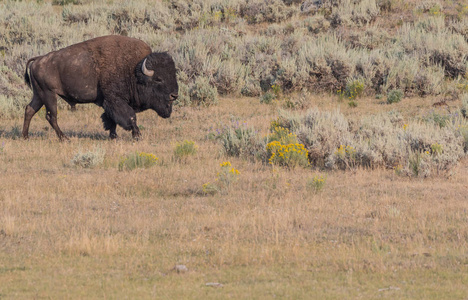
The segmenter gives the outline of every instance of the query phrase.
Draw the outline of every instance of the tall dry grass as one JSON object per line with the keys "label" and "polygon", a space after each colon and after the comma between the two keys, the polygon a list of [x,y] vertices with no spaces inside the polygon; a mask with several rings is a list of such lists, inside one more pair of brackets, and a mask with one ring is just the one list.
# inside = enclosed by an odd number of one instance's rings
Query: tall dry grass
{"label": "tall dry grass", "polygon": [[[225,156],[221,143],[209,139],[210,133],[235,118],[267,134],[270,121],[278,117],[277,111],[250,98],[223,99],[219,105],[201,109],[177,108],[171,120],[158,119],[153,112],[139,114],[143,140],[134,144],[130,134],[124,131],[118,141],[106,140],[99,121],[100,109],[92,106],[75,112],[63,111],[58,122],[71,137],[70,143],[60,143],[43,118],[35,118],[31,126],[32,138],[28,141],[13,138],[20,119],[5,120],[0,126],[0,143],[5,142],[0,157],[0,281],[0,294],[7,298],[52,297],[202,298],[247,297],[374,297],[423,298],[458,297],[466,292],[466,247],[468,232],[465,215],[468,164],[465,159],[444,176],[434,176],[422,180],[399,176],[392,170],[358,168],[352,171],[328,171],[306,168],[287,169],[245,159]],[[228,160],[240,171],[239,178],[221,193],[203,194],[203,184],[215,180],[221,163]],[[120,158],[136,151],[153,153],[160,158],[154,167],[130,171],[117,171]],[[104,161],[93,168],[78,168],[70,161],[78,149],[93,149],[97,144],[105,152]],[[199,147],[193,158],[182,162],[172,158],[177,143],[186,139],[194,141]],[[367,114],[366,110],[382,109],[382,105],[370,102],[367,109],[342,107],[342,113],[351,120],[358,114]],[[326,184],[320,192],[313,192],[306,186],[316,174],[326,175]],[[406,118],[420,108],[417,98],[406,103]],[[333,98],[323,97],[308,99],[325,108],[334,102]],[[189,270],[182,274],[174,270],[176,264],[184,264]],[[210,281],[225,285],[218,290],[204,285]]]}

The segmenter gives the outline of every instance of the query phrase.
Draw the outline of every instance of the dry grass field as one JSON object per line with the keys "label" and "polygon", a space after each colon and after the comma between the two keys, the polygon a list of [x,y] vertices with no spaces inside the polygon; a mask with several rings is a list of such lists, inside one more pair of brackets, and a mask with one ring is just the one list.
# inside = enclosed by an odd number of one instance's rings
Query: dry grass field
{"label": "dry grass field", "polygon": [[[129,133],[120,130],[121,138],[116,141],[107,140],[99,118],[102,109],[94,106],[79,106],[75,113],[63,108],[59,113],[59,122],[64,132],[71,137],[70,142],[60,143],[43,116],[33,118],[30,141],[19,139],[20,118],[3,121],[0,127],[2,149],[0,160],[0,293],[1,299],[20,298],[214,298],[381,298],[462,299],[468,296],[468,218],[468,160],[463,160],[448,174],[421,179],[397,176],[393,170],[382,169],[322,172],[311,168],[287,169],[224,155],[220,144],[207,138],[217,124],[229,123],[233,116],[252,125],[267,133],[268,121],[277,117],[277,108],[259,103],[257,98],[222,98],[219,105],[206,108],[178,108],[170,119],[164,121],[149,111],[139,115],[143,136],[143,141],[133,142]],[[202,184],[214,181],[221,163],[228,160],[240,172],[238,180],[219,193],[204,194]],[[154,153],[159,159],[154,167],[130,171],[117,171],[121,158],[135,151]],[[76,152],[92,150],[96,147],[105,151],[104,161],[93,168],[76,167],[71,162]],[[316,96],[308,100],[320,107],[340,107],[346,116],[365,114],[365,108],[353,109],[336,101],[336,97]],[[183,161],[174,160],[174,146],[185,139],[194,141],[198,147],[197,154]],[[306,187],[309,180],[318,173],[327,177],[322,191],[316,192]],[[390,108],[371,99],[363,99],[371,111],[377,107]],[[176,272],[175,265],[185,265],[188,271]],[[206,286],[209,282],[220,283],[222,287]]]}
{"label": "dry grass field", "polygon": [[[204,0],[182,1],[0,0],[0,299],[126,298],[131,299],[344,299],[468,299],[468,5],[467,1],[411,0]],[[161,119],[151,110],[137,115],[143,139],[134,142],[130,133],[118,128],[119,139],[110,140],[101,123],[102,108],[92,105],[78,105],[74,112],[60,99],[58,124],[71,141],[60,143],[41,109],[32,120],[29,141],[21,138],[24,108],[33,95],[22,80],[27,59],[97,36],[110,34],[126,35],[144,40],[155,51],[168,51],[176,63],[180,95],[170,119]],[[133,168],[140,163],[148,168]]]}

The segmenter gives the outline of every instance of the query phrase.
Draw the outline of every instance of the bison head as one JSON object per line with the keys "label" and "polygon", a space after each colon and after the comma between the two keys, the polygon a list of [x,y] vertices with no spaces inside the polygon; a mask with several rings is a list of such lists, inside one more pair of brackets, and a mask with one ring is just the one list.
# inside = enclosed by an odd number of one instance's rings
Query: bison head
{"label": "bison head", "polygon": [[141,103],[143,109],[151,108],[157,112],[159,116],[166,118],[170,117],[172,110],[172,103],[178,98],[178,88],[175,64],[172,58],[169,54],[164,52],[165,53],[153,53],[145,57],[137,66],[135,72],[140,86],[139,91],[139,96]]}

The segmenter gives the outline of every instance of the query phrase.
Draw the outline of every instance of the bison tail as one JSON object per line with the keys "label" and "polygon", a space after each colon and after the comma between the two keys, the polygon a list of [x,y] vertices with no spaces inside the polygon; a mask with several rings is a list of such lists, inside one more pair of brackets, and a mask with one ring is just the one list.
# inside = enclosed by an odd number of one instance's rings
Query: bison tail
{"label": "bison tail", "polygon": [[24,80],[27,85],[31,88],[31,86],[30,77],[29,77],[27,69],[26,70],[24,76]]}
{"label": "bison tail", "polygon": [[30,76],[28,73],[30,63],[40,57],[38,56],[39,57],[35,57],[28,60],[26,64],[26,69],[24,75],[24,79],[26,84],[31,88],[32,88]]}

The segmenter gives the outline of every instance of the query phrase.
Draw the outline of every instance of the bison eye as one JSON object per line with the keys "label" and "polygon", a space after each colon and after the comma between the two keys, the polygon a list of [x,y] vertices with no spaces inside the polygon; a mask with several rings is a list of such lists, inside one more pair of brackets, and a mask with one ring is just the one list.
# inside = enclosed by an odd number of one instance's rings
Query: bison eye
{"label": "bison eye", "polygon": [[153,81],[159,83],[161,83],[163,81],[162,78],[161,78],[157,76],[153,76]]}

